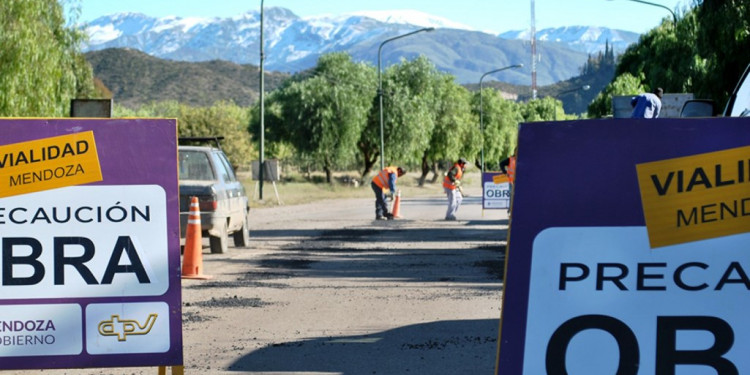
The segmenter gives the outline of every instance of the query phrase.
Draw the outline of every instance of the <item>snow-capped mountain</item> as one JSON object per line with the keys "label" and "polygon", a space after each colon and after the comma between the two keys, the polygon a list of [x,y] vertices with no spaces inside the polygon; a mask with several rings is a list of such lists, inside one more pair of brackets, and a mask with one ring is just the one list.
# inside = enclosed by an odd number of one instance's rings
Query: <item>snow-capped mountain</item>
{"label": "snow-capped mountain", "polygon": [[350,15],[368,17],[383,23],[400,24],[407,24],[422,27],[426,27],[443,28],[476,31],[469,26],[455,22],[439,17],[415,10],[401,10],[397,11],[365,11],[353,13]]}
{"label": "snow-capped mountain", "polygon": [[[606,43],[617,52],[622,52],[631,44],[637,42],[640,35],[632,32],[599,27],[573,26],[565,27],[543,29],[536,32],[536,37],[538,41],[559,42],[577,50],[592,54],[602,52]],[[506,39],[511,39],[530,40],[530,30],[518,30],[501,33],[499,36]]]}
{"label": "snow-capped mountain", "polygon": [[[476,82],[482,73],[498,67],[521,63],[529,67],[530,51],[528,38],[524,39],[522,33],[495,35],[472,30],[467,26],[417,11],[370,12],[300,18],[287,8],[272,7],[264,9],[264,64],[267,69],[291,73],[313,67],[321,54],[338,51],[347,51],[356,60],[377,64],[378,46],[386,39],[423,27],[435,27],[435,32],[424,33],[400,40],[384,49],[382,56],[385,66],[397,62],[402,58],[412,58],[420,54],[426,55],[441,70],[453,74],[460,83]],[[231,18],[186,18],[174,17],[156,18],[138,13],[122,13],[98,18],[88,25],[89,42],[83,51],[90,51],[116,47],[125,47],[139,50],[156,57],[182,61],[226,60],[241,64],[259,65],[260,15],[258,11],[251,11]],[[592,40],[591,35],[610,33],[621,36],[624,32],[605,29],[579,27],[578,32],[538,33],[540,42],[543,36],[560,43],[540,43],[538,49],[543,49],[545,58],[537,64],[537,77],[539,84],[549,84],[575,76],[587,58],[586,52],[596,51],[597,42],[604,48],[604,37]],[[506,71],[492,77],[515,84],[528,84],[529,70],[525,68]],[[623,36],[617,43],[629,43]],[[572,49],[585,44],[585,49]],[[637,35],[632,35],[632,41],[637,40]]]}

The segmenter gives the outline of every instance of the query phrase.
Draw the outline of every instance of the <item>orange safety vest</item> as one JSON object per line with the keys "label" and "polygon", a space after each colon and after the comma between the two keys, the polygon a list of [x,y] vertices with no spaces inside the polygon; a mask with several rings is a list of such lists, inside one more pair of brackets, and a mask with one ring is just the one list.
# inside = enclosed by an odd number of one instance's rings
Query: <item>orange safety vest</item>
{"label": "orange safety vest", "polygon": [[[447,173],[444,179],[443,184],[444,187],[452,190],[456,189],[456,186],[452,184],[452,182],[449,177]],[[455,178],[456,180],[460,180],[462,176],[463,172],[463,170],[458,163],[455,163],[451,169],[456,168],[457,172]],[[450,169],[449,171],[448,173],[450,173]]]}
{"label": "orange safety vest", "polygon": [[512,155],[509,159],[509,165],[507,169],[507,173],[510,183],[514,183],[515,176],[516,162],[516,157]]}
{"label": "orange safety vest", "polygon": [[384,168],[379,174],[374,177],[372,181],[378,186],[382,189],[389,189],[389,175],[394,174],[398,175],[397,167],[390,166]]}

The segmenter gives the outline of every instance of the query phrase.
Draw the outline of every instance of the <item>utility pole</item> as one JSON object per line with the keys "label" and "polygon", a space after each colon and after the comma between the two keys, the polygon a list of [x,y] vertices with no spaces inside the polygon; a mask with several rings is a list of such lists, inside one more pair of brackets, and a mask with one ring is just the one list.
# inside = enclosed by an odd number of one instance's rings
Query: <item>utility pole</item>
{"label": "utility pole", "polygon": [[263,201],[264,166],[264,119],[264,49],[263,26],[263,0],[261,0],[260,17],[260,62],[259,66],[260,76],[259,101],[260,99],[260,135],[259,158],[259,199]]}

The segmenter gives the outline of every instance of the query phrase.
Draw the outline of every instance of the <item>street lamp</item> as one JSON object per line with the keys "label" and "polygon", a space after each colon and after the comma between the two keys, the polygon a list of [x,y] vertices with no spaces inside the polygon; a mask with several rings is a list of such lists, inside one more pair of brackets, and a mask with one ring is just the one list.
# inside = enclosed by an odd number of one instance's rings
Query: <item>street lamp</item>
{"label": "street lamp", "polygon": [[[669,8],[661,4],[654,3],[646,1],[640,0],[629,0],[627,1],[631,1],[643,4],[659,7],[665,9],[671,13],[675,26],[677,23],[677,17],[675,13]],[[615,1],[613,0],[607,0],[610,1]]]}
{"label": "street lamp", "polygon": [[[571,89],[565,90],[557,94],[558,97],[564,94],[565,94],[578,91],[586,91],[590,89],[590,85],[585,85]],[[554,114],[554,121],[557,121],[557,112],[555,107]]]}
{"label": "street lamp", "polygon": [[507,69],[516,68],[522,68],[524,64],[517,64],[515,65],[509,66],[497,69],[484,73],[480,78],[479,82],[480,104],[480,123],[481,145],[481,157],[480,161],[482,174],[485,169],[484,156],[484,137],[483,114],[483,93],[482,95],[483,87],[483,80],[485,76],[502,71]]}
{"label": "street lamp", "polygon": [[384,131],[383,108],[383,95],[382,84],[381,61],[381,55],[382,47],[387,43],[391,41],[409,36],[421,32],[429,32],[435,29],[432,27],[427,27],[388,39],[381,43],[378,50],[378,86],[379,108],[380,139],[380,162],[381,170],[385,169],[384,140]]}
{"label": "street lamp", "polygon": [[582,85],[584,86],[574,88],[572,89],[565,90],[559,93],[558,92],[558,96],[564,94],[581,90],[584,91],[588,90],[590,89],[590,85]]}

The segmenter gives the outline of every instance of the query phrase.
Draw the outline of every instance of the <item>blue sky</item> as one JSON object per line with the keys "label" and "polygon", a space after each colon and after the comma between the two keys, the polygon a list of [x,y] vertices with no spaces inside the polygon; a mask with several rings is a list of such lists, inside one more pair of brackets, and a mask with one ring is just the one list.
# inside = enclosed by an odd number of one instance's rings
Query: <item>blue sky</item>
{"label": "blue sky", "polygon": [[[530,0],[369,0],[264,0],[264,7],[285,7],[301,17],[328,14],[334,15],[359,11],[406,9],[416,10],[438,16],[485,31],[499,32],[529,29],[531,14]],[[638,3],[631,0],[535,0],[536,30],[554,27],[582,25],[589,26],[601,26],[642,33],[658,25],[662,19],[671,15],[666,9]],[[183,17],[229,17],[261,8],[259,0],[73,0],[81,7],[81,21],[91,21],[101,16],[122,12],[139,12],[150,16],[161,17],[171,15]],[[679,13],[690,4],[690,0],[651,0]]]}

